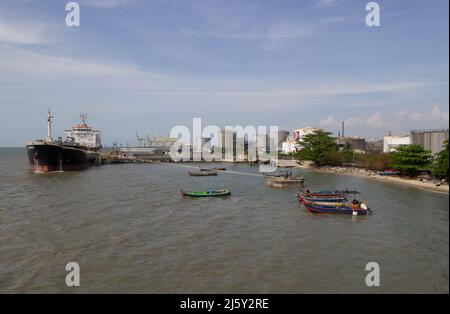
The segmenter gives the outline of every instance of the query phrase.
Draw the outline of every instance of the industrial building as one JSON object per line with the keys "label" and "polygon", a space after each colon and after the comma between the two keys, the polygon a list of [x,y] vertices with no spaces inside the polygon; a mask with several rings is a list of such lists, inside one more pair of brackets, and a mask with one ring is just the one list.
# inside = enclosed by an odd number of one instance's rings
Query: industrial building
{"label": "industrial building", "polygon": [[366,144],[366,152],[371,153],[382,153],[383,151],[383,140],[368,140]]}
{"label": "industrial building", "polygon": [[274,141],[275,139],[276,143],[275,145],[271,145],[271,147],[275,147],[277,150],[278,151],[282,151],[283,145],[284,142],[288,139],[289,135],[290,132],[285,130],[279,130],[276,134],[275,132],[275,136]]}
{"label": "industrial building", "polygon": [[383,151],[384,153],[388,153],[395,152],[397,147],[401,145],[407,145],[411,144],[411,140],[409,135],[401,136],[393,136],[390,132],[389,135],[384,137],[383,144]]}
{"label": "industrial building", "polygon": [[344,150],[350,150],[350,149],[358,153],[362,153],[366,152],[366,142],[365,138],[359,137],[340,137],[336,139],[339,149]]}
{"label": "industrial building", "polygon": [[443,143],[449,139],[449,129],[429,129],[427,130],[414,130],[410,131],[410,140],[411,144],[417,144],[423,146],[425,150],[430,150],[433,155],[443,150]]}
{"label": "industrial building", "polygon": [[390,134],[384,137],[384,147],[383,151],[387,153],[395,151],[395,148],[401,145],[407,145],[412,144],[421,145],[425,149],[431,151],[433,155],[443,150],[444,146],[444,142],[449,139],[449,129],[428,129],[424,130],[410,130],[409,135],[401,136],[393,136]]}

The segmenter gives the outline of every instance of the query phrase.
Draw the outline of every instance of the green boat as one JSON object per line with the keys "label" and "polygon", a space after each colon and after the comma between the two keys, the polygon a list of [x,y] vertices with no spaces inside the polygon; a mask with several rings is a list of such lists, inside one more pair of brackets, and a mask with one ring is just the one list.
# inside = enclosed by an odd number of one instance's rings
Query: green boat
{"label": "green boat", "polygon": [[222,190],[218,190],[198,191],[185,191],[181,190],[181,192],[183,196],[196,197],[215,197],[226,196],[231,195],[231,191],[227,189],[223,189]]}

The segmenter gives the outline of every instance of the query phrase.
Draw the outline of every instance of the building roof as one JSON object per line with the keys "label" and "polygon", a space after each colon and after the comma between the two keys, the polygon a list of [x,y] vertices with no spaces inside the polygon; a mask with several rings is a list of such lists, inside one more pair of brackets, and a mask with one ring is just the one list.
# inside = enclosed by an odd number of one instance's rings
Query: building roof
{"label": "building roof", "polygon": [[415,130],[411,130],[410,133],[423,133],[440,132],[449,132],[449,131],[448,127],[447,129],[423,129]]}

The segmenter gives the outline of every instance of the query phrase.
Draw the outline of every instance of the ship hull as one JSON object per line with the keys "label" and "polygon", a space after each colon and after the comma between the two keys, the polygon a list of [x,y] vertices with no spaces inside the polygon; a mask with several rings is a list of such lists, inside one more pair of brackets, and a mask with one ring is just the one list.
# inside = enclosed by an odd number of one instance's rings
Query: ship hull
{"label": "ship hull", "polygon": [[83,170],[94,164],[97,157],[98,153],[74,147],[61,145],[62,144],[53,144],[43,143],[35,144],[36,143],[27,145],[27,149],[30,171],[37,173],[60,171],[70,171]]}

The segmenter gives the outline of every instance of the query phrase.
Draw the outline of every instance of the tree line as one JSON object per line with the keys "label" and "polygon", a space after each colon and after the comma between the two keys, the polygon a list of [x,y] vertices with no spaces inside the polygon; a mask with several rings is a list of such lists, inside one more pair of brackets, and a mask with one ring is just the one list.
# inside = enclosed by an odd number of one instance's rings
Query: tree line
{"label": "tree line", "polygon": [[448,180],[449,176],[449,143],[447,140],[444,144],[443,150],[433,156],[430,150],[426,150],[420,145],[402,145],[396,148],[396,151],[392,153],[355,153],[349,146],[343,150],[339,150],[336,142],[336,138],[332,136],[332,133],[323,131],[315,131],[317,132],[304,136],[300,144],[301,148],[298,153],[293,154],[302,160],[312,160],[317,167],[328,165],[334,166],[351,165],[377,171],[381,171],[387,169],[393,169],[399,171],[402,175],[413,176],[425,171],[431,172],[434,177]]}

